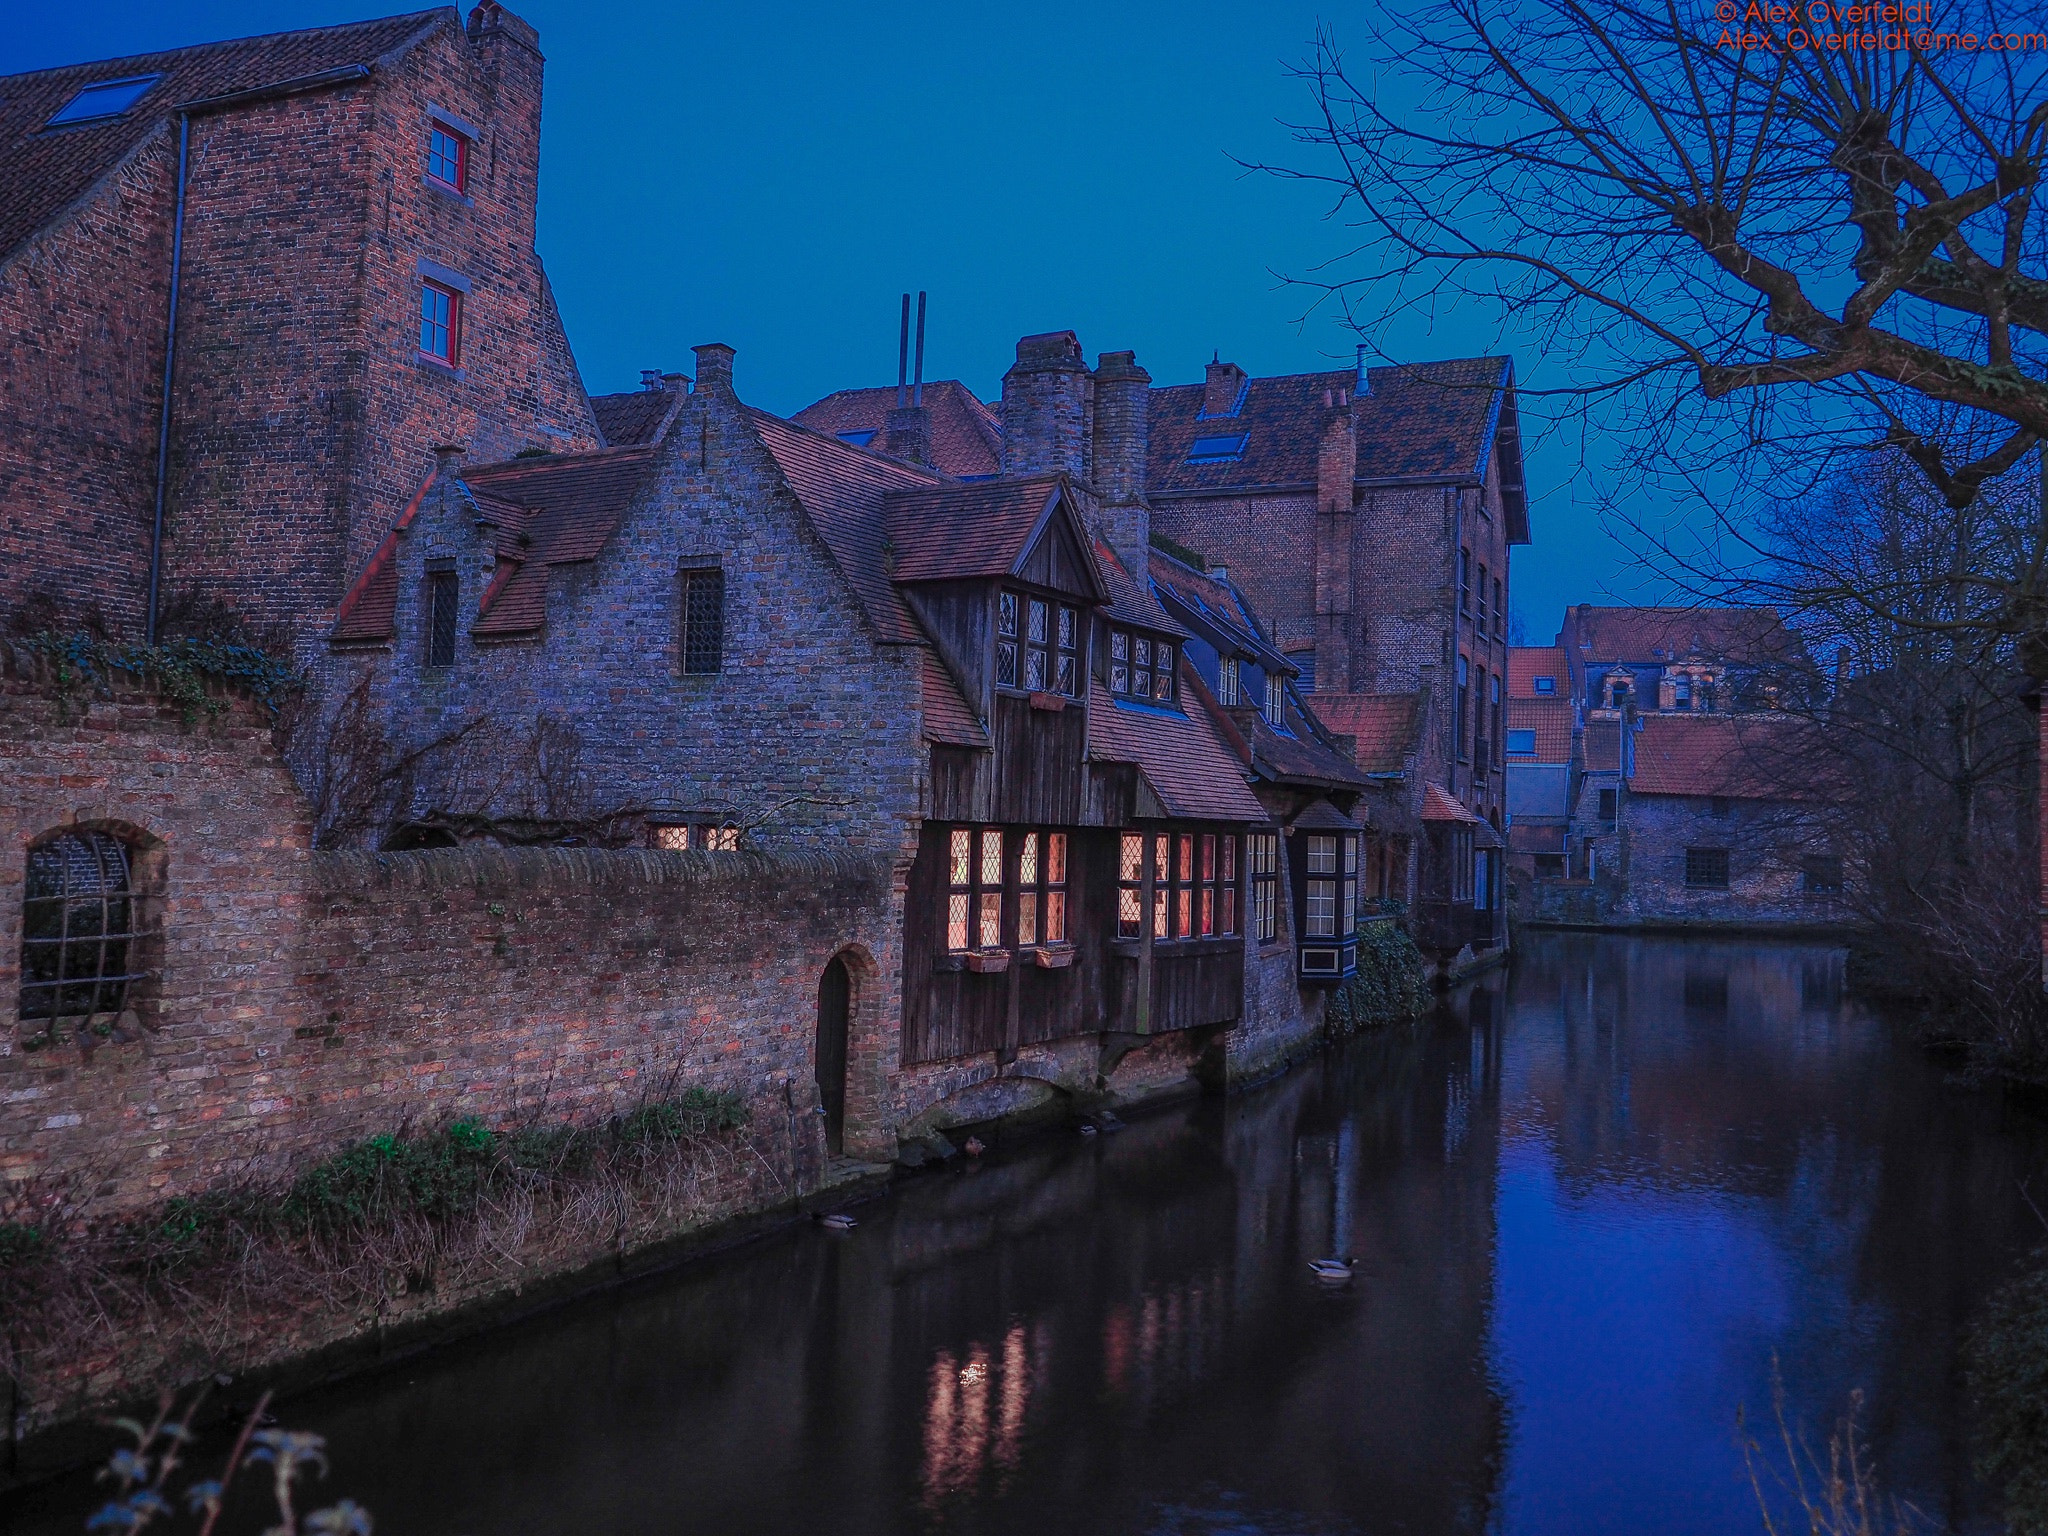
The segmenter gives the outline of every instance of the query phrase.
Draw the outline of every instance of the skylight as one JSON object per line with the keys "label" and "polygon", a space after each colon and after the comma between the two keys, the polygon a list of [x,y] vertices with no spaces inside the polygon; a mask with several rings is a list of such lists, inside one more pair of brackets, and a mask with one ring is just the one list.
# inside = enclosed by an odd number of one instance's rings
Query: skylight
{"label": "skylight", "polygon": [[119,117],[128,111],[156,82],[161,76],[151,75],[95,83],[81,89],[47,121],[45,126],[52,127]]}
{"label": "skylight", "polygon": [[839,440],[853,446],[866,447],[876,435],[876,429],[840,431],[836,435]]}
{"label": "skylight", "polygon": [[1552,676],[1537,676],[1532,679],[1534,692],[1539,695],[1554,695],[1556,691],[1556,679]]}
{"label": "skylight", "polygon": [[1224,463],[1236,461],[1242,454],[1249,434],[1234,434],[1199,436],[1193,440],[1186,461],[1191,464]]}

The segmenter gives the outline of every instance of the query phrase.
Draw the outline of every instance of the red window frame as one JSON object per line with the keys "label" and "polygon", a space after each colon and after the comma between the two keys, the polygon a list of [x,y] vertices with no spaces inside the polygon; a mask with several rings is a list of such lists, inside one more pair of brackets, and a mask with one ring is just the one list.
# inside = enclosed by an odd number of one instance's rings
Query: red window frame
{"label": "red window frame", "polygon": [[[466,193],[469,147],[469,138],[445,124],[437,121],[431,123],[427,154],[427,177],[458,194]],[[442,175],[436,168],[437,162],[448,158],[437,153],[440,139],[447,139],[453,146],[453,178]]]}
{"label": "red window frame", "polygon": [[[461,344],[463,294],[453,287],[423,277],[421,295],[419,348],[421,356],[450,367],[458,366]],[[446,301],[445,314],[437,314],[432,307],[436,297]],[[435,340],[445,344],[446,352],[434,350]]]}

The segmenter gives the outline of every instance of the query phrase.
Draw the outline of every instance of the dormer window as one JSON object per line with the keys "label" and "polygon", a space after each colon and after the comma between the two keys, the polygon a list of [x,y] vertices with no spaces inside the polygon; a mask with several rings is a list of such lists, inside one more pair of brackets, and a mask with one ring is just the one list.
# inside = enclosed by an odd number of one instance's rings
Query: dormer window
{"label": "dormer window", "polygon": [[1241,673],[1241,663],[1239,658],[1225,656],[1220,661],[1218,698],[1220,703],[1226,707],[1238,706],[1244,702],[1244,697]]}
{"label": "dormer window", "polygon": [[1077,608],[1036,596],[1005,589],[998,593],[996,660],[996,683],[1000,687],[1078,697],[1080,620]]}
{"label": "dormer window", "polygon": [[1137,701],[1171,707],[1175,696],[1174,672],[1175,647],[1171,642],[1134,631],[1112,629],[1110,636],[1109,684],[1113,695]]}
{"label": "dormer window", "polygon": [[1262,713],[1269,724],[1276,726],[1283,724],[1284,710],[1284,685],[1281,677],[1276,673],[1266,673]]}

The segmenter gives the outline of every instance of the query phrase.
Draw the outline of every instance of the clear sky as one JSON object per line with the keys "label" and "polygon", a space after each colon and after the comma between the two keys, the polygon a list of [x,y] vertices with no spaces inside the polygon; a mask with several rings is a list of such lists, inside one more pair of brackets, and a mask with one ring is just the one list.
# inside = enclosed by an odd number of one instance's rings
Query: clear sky
{"label": "clear sky", "polygon": [[[1286,66],[1303,57],[1320,21],[1361,44],[1380,13],[1369,3],[1322,11],[1304,2],[964,5],[519,3],[548,56],[539,242],[591,392],[635,388],[641,368],[690,369],[690,345],[715,339],[737,347],[736,381],[744,399],[785,414],[838,387],[894,382],[898,295],[907,287],[931,292],[927,376],[956,377],[993,399],[1019,334],[1072,327],[1090,353],[1131,347],[1159,383],[1193,381],[1215,351],[1255,373],[1288,373],[1348,363],[1356,338],[1280,276],[1306,274],[1347,247],[1314,188],[1241,171],[1236,160],[1307,163],[1283,124],[1306,116],[1310,98]],[[105,0],[93,5],[21,7],[0,35],[0,73],[398,12],[373,0]],[[1566,603],[1637,598],[1630,557],[1601,531],[1579,445],[1534,434],[1529,468],[1535,543],[1514,559],[1514,610],[1532,640],[1548,640]],[[1494,350],[1503,343],[1485,318],[1454,313],[1404,320],[1398,357],[1423,361]],[[1542,359],[1509,341],[1522,380],[1542,380]]]}

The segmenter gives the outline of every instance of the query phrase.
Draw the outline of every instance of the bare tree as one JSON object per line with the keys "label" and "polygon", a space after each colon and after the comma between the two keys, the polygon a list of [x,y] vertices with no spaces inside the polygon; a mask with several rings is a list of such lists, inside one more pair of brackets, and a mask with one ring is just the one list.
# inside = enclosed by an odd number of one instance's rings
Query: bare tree
{"label": "bare tree", "polygon": [[1325,153],[1314,166],[1279,171],[1329,185],[1361,240],[1314,280],[1366,334],[1415,305],[1482,302],[1515,326],[1534,326],[1556,391],[1600,424],[1640,435],[1630,458],[1694,477],[1717,465],[1772,475],[1782,492],[1821,483],[1842,454],[1888,444],[1903,451],[1953,507],[2017,464],[2048,431],[2048,224],[2038,196],[2048,129],[2048,31],[2035,10],[2007,15],[2000,0],[1951,0],[1931,27],[1871,32],[1811,19],[1811,5],[1775,26],[1748,0],[1592,7],[1577,0],[1444,0],[1407,26],[1388,11],[1367,68],[1355,71],[1326,32],[1302,70],[1319,110],[1299,135]]}

